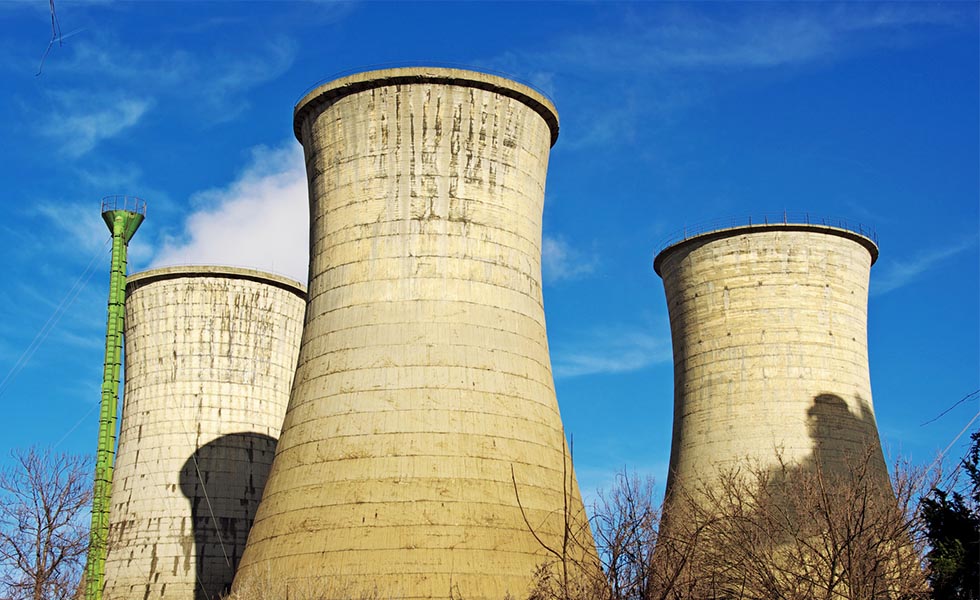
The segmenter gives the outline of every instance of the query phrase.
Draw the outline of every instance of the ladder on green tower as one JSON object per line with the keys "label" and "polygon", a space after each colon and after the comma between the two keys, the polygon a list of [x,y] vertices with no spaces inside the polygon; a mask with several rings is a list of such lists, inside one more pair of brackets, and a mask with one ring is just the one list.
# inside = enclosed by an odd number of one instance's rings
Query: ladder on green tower
{"label": "ladder on green tower", "polygon": [[143,200],[129,196],[108,196],[102,199],[102,216],[112,235],[112,249],[103,381],[101,391],[101,401],[89,550],[85,570],[85,600],[101,600],[103,593],[109,521],[109,509],[116,441],[116,426],[118,410],[126,288],[127,245],[145,218],[146,206]]}

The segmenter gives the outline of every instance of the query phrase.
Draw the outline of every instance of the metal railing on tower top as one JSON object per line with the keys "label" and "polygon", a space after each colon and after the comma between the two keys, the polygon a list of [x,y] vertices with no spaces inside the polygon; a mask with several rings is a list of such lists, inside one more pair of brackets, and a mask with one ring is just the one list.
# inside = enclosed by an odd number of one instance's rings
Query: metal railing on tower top
{"label": "metal railing on tower top", "polygon": [[103,213],[116,210],[122,210],[146,216],[146,202],[139,197],[126,195],[110,195],[102,198],[101,205],[101,210]]}
{"label": "metal railing on tower top", "polygon": [[726,217],[703,222],[687,226],[668,235],[656,248],[655,255],[669,247],[688,239],[711,232],[740,227],[774,225],[811,225],[835,228],[853,232],[869,239],[877,245],[878,241],[874,227],[842,218],[816,215],[803,211],[784,211],[776,213],[765,213],[754,215]]}

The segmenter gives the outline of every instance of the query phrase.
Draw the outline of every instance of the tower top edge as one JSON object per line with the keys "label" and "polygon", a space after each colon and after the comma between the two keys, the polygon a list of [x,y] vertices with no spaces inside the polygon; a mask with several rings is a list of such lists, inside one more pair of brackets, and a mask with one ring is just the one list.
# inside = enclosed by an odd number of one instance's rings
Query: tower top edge
{"label": "tower top edge", "polygon": [[224,266],[188,265],[186,266],[172,266],[146,270],[138,273],[130,274],[127,278],[127,295],[136,289],[157,282],[176,279],[214,278],[243,279],[280,288],[297,296],[306,301],[308,288],[299,282],[277,274],[247,268]]}
{"label": "tower top edge", "polygon": [[653,263],[653,267],[658,276],[663,276],[661,270],[663,263],[667,256],[694,243],[710,241],[743,235],[777,231],[808,232],[836,236],[854,241],[867,249],[870,255],[872,266],[876,261],[879,255],[878,245],[873,233],[854,229],[847,226],[836,226],[812,223],[779,223],[747,224],[698,232],[675,241],[666,243],[655,257]]}
{"label": "tower top edge", "polygon": [[294,133],[299,141],[302,124],[312,110],[349,95],[376,88],[399,85],[432,83],[482,89],[515,99],[523,103],[539,114],[546,121],[551,133],[551,146],[555,144],[559,131],[559,120],[557,110],[551,100],[530,86],[502,76],[466,69],[439,67],[413,66],[366,71],[338,78],[317,86],[303,96],[294,107]]}

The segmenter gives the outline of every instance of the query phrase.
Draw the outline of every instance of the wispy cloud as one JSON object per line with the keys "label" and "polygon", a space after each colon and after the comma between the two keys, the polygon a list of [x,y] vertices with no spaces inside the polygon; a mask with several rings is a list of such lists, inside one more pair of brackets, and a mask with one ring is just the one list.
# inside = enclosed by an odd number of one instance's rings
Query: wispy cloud
{"label": "wispy cloud", "polygon": [[908,260],[895,260],[883,265],[872,271],[871,295],[881,295],[895,290],[911,283],[921,275],[940,263],[977,245],[978,238],[976,234],[941,248],[936,248],[920,254]]}
{"label": "wispy cloud", "polygon": [[[579,68],[626,72],[638,69],[657,71],[678,69],[765,68],[804,63],[820,59],[838,57],[863,48],[865,44],[899,44],[903,39],[890,34],[917,25],[950,25],[959,22],[958,11],[923,5],[884,4],[871,6],[852,5],[824,6],[779,6],[721,17],[710,17],[692,10],[663,9],[653,17],[636,18],[628,27],[629,34],[598,29],[569,36],[542,54],[549,62],[575,64]],[[873,30],[887,33],[879,37],[867,36]]]}
{"label": "wispy cloud", "polygon": [[83,254],[87,256],[102,249],[108,250],[106,243],[110,236],[107,226],[103,221],[97,205],[61,202],[39,203],[34,210],[50,222],[61,235],[59,236],[65,247],[69,247],[75,251],[81,250]]}
{"label": "wispy cloud", "polygon": [[[212,116],[217,120],[231,120],[250,106],[242,92],[279,77],[292,65],[296,54],[296,43],[286,38],[281,38],[267,43],[250,54],[243,55],[238,52],[220,52],[214,59],[210,57],[204,58],[195,63],[195,69],[185,77],[202,85],[201,96],[210,107],[217,109]],[[214,69],[213,64],[219,65],[219,69]]]}
{"label": "wispy cloud", "polygon": [[304,162],[301,148],[294,142],[288,142],[281,148],[260,147],[253,149],[252,160],[236,180],[226,187],[200,192],[191,198],[191,204],[200,208],[185,219],[182,232],[166,240],[153,262],[152,267],[183,264],[212,264],[249,267],[281,273],[300,281],[306,282],[308,265],[308,197]]}
{"label": "wispy cloud", "polygon": [[568,123],[570,131],[582,132],[574,139],[566,139],[558,149],[584,150],[605,144],[612,140],[629,140],[641,128],[668,121],[671,114],[689,108],[733,84],[740,73],[794,68],[844,59],[880,48],[914,43],[933,27],[955,27],[969,21],[959,7],[916,4],[834,5],[798,4],[752,5],[751,10],[735,5],[724,11],[701,11],[696,4],[655,6],[649,10],[624,10],[621,18],[608,18],[608,23],[554,36],[535,50],[505,52],[482,62],[485,66],[519,76],[544,88],[563,107],[573,107],[571,114],[589,114],[588,120]]}
{"label": "wispy cloud", "polygon": [[563,378],[599,374],[621,373],[638,370],[654,364],[666,362],[671,359],[671,349],[670,340],[623,326],[603,328],[595,331],[587,338],[571,343],[556,342],[553,346],[553,371],[556,378]]}
{"label": "wispy cloud", "polygon": [[[249,108],[248,91],[259,85],[276,79],[292,65],[296,54],[295,42],[285,37],[269,39],[244,48],[226,49],[222,46],[197,53],[154,47],[133,48],[101,33],[89,38],[80,35],[63,48],[58,60],[48,60],[44,75],[37,80],[43,91],[44,103],[22,101],[26,121],[41,122],[39,132],[55,142],[64,155],[75,158],[85,155],[105,141],[116,137],[162,110],[192,111],[194,121],[205,126],[233,119]],[[17,68],[23,72],[27,65],[19,64]]]}
{"label": "wispy cloud", "polygon": [[100,331],[96,327],[80,333],[75,331],[63,331],[59,332],[57,343],[59,347],[69,346],[84,350],[97,350],[104,347],[105,341],[100,335],[92,335],[93,331]]}
{"label": "wispy cloud", "polygon": [[103,190],[116,190],[131,189],[141,184],[143,177],[143,171],[138,165],[113,163],[108,164],[98,163],[87,167],[76,169],[75,173],[82,184],[89,188]]}
{"label": "wispy cloud", "polygon": [[598,263],[598,255],[586,253],[571,247],[564,239],[547,235],[543,238],[542,247],[542,266],[544,279],[549,282],[554,282],[578,278],[593,272]]}
{"label": "wispy cloud", "polygon": [[188,96],[197,99],[196,104],[210,111],[213,119],[226,120],[236,115],[247,105],[242,93],[256,86],[275,79],[291,66],[296,56],[296,45],[291,39],[284,37],[269,39],[243,49],[227,50],[219,47],[210,52],[192,53],[185,50],[150,48],[134,49],[107,37],[91,40],[80,40],[73,45],[71,57],[52,66],[51,70],[63,75],[84,76],[120,86],[139,84],[140,88],[159,97],[178,96],[186,103]]}
{"label": "wispy cloud", "polygon": [[62,93],[55,96],[60,109],[50,115],[42,130],[45,135],[57,141],[60,150],[70,156],[78,157],[89,152],[101,142],[114,137],[137,124],[152,105],[152,100],[130,97],[116,98],[112,99],[79,93]]}

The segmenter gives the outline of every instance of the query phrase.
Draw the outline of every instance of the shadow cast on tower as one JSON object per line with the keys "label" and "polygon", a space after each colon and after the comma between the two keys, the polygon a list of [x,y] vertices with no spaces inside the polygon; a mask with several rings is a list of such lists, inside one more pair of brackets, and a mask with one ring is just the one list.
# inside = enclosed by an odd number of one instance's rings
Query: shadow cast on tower
{"label": "shadow cast on tower", "polygon": [[814,397],[812,405],[808,411],[808,432],[813,444],[811,459],[800,465],[802,469],[819,469],[825,474],[839,476],[854,475],[856,469],[863,467],[870,470],[869,475],[890,489],[887,470],[874,416],[866,401],[859,396],[855,398],[859,410],[853,413],[844,399],[835,394],[823,393]]}
{"label": "shadow cast on tower", "polygon": [[[244,432],[222,436],[199,448],[184,464],[180,472],[180,486],[183,494],[190,502],[196,576],[195,600],[216,600],[229,591],[251,527],[269,472],[275,452],[277,440],[266,435]],[[189,546],[185,551],[185,556],[191,552]]]}

